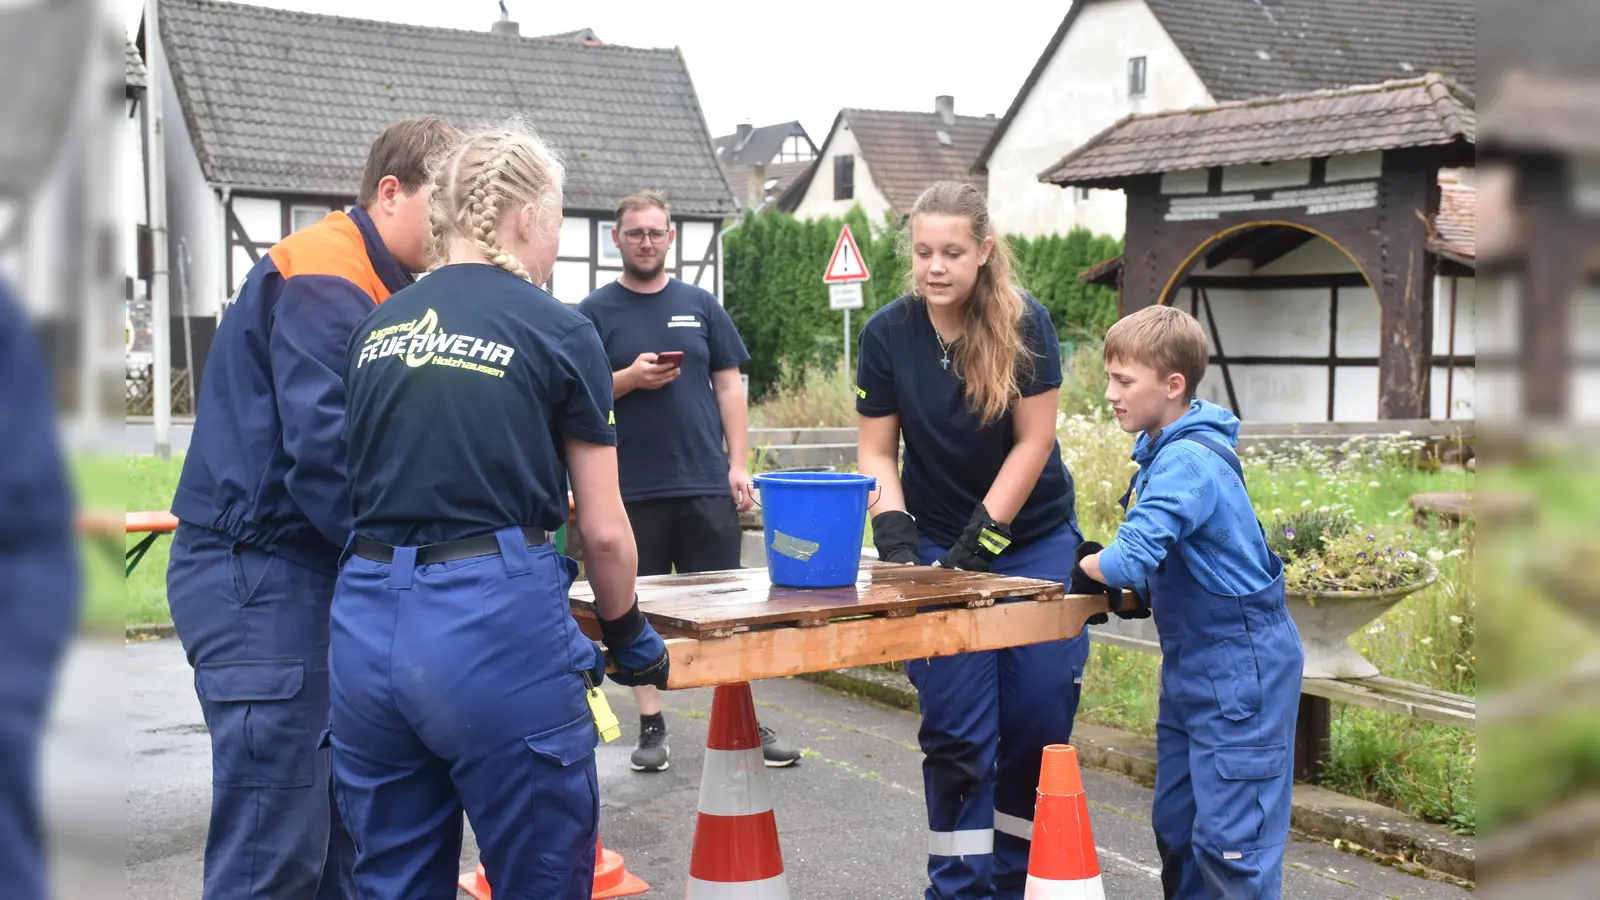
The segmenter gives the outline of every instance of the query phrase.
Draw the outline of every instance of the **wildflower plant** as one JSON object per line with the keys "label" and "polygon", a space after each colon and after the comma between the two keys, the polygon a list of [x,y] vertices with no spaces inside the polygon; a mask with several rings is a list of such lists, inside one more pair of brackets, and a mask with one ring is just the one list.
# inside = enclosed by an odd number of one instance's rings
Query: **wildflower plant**
{"label": "wildflower plant", "polygon": [[1365,529],[1353,529],[1337,536],[1328,532],[1319,550],[1284,557],[1286,586],[1289,591],[1305,593],[1383,591],[1423,585],[1437,577],[1437,569],[1415,548],[1411,533],[1402,531],[1379,532]]}

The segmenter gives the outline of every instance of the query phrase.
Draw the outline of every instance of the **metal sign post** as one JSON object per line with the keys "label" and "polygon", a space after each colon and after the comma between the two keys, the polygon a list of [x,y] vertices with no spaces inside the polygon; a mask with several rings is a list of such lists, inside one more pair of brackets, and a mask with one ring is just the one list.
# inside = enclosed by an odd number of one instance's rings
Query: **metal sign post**
{"label": "metal sign post", "polygon": [[869,280],[870,274],[850,231],[846,224],[840,234],[823,279],[830,286],[830,309],[844,311],[844,367],[846,375],[850,376],[850,310],[864,308],[863,282]]}

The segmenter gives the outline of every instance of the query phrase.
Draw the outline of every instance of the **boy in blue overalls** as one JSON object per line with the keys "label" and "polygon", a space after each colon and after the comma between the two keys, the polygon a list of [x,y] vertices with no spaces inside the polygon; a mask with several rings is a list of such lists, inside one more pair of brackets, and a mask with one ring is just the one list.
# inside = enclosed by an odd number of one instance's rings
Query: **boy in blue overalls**
{"label": "boy in blue overalls", "polygon": [[1157,305],[1127,316],[1109,329],[1104,346],[1108,400],[1123,431],[1139,434],[1132,457],[1139,467],[1122,502],[1128,515],[1111,545],[1097,553],[1083,552],[1076,575],[1137,592],[1149,603],[1163,653],[1157,733],[1158,763],[1152,821],[1160,855],[1165,896],[1171,900],[1214,898],[1275,900],[1281,896],[1284,851],[1291,814],[1292,750],[1304,660],[1299,634],[1286,610],[1282,562],[1269,550],[1246,491],[1236,448],[1239,420],[1225,409],[1192,397],[1206,369],[1209,351],[1204,331],[1191,314]]}

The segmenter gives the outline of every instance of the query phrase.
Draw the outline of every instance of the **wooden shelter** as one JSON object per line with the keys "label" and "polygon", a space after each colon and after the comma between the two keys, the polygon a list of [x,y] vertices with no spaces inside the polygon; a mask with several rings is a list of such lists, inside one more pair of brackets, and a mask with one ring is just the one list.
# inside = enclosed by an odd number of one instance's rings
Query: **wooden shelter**
{"label": "wooden shelter", "polygon": [[[1240,411],[1234,382],[1240,366],[1319,373],[1325,368],[1328,419],[1335,418],[1335,377],[1353,368],[1376,372],[1376,419],[1422,419],[1431,416],[1430,380],[1437,366],[1451,373],[1474,364],[1470,355],[1455,354],[1453,326],[1445,354],[1435,343],[1435,287],[1441,278],[1473,277],[1474,262],[1460,226],[1440,228],[1441,171],[1474,165],[1475,109],[1473,97],[1447,76],[1428,74],[1406,80],[1225,103],[1213,106],[1125,117],[1038,176],[1058,186],[1123,190],[1127,200],[1125,254],[1092,269],[1084,278],[1118,286],[1121,316],[1147,306],[1179,302],[1185,291],[1196,316],[1212,306],[1210,291],[1328,291],[1328,318],[1314,326],[1316,343],[1265,340],[1276,352],[1228,355],[1215,313],[1209,316],[1215,363],[1236,413]],[[1341,290],[1370,288],[1377,301],[1371,355],[1341,352]],[[1346,271],[1274,273],[1271,265],[1320,237],[1351,262]],[[1260,314],[1277,314],[1285,304],[1262,303]]]}
{"label": "wooden shelter", "polygon": [[1484,199],[1485,220],[1497,226],[1486,234],[1484,261],[1487,274],[1512,283],[1519,301],[1508,325],[1516,337],[1494,361],[1496,370],[1518,377],[1519,416],[1539,420],[1594,419],[1596,406],[1587,396],[1600,381],[1600,357],[1591,328],[1600,291],[1600,111],[1600,77],[1556,77],[1513,70],[1498,84],[1494,102],[1485,112],[1485,165],[1499,188]]}

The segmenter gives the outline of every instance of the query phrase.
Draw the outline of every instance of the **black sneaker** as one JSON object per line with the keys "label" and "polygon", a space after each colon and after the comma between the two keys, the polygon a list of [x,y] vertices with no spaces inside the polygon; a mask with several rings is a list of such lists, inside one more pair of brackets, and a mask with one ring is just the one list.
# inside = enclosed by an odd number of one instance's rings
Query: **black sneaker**
{"label": "black sneaker", "polygon": [[802,753],[796,748],[776,736],[773,730],[763,725],[758,725],[758,729],[761,740],[765,765],[769,767],[784,767],[792,765],[800,759]]}
{"label": "black sneaker", "polygon": [[631,759],[631,767],[634,771],[645,772],[659,772],[669,768],[670,749],[666,742],[666,730],[664,724],[643,723],[637,749],[633,753]]}

